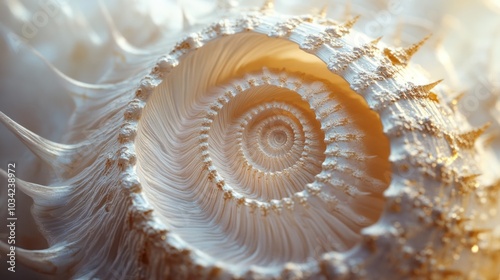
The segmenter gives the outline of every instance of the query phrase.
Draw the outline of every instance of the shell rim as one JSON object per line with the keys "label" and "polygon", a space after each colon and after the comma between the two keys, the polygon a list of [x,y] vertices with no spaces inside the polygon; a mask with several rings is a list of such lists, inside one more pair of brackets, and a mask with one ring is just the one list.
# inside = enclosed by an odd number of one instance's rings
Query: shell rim
{"label": "shell rim", "polygon": [[[334,49],[338,49],[342,38],[338,37],[335,42],[326,40],[317,45],[309,46],[307,40],[316,37],[325,31],[309,23],[313,22],[319,24],[331,24],[335,21],[317,16],[302,15],[298,16],[274,16],[264,11],[243,13],[241,17],[224,19],[210,25],[197,33],[192,33],[175,45],[168,54],[160,58],[149,74],[142,78],[135,92],[135,96],[127,105],[125,109],[124,120],[121,127],[128,127],[126,134],[120,133],[119,138],[119,150],[128,152],[120,154],[119,158],[123,160],[120,177],[120,184],[128,193],[131,202],[127,215],[134,217],[133,228],[148,235],[149,238],[153,238],[153,244],[168,251],[174,251],[183,255],[191,255],[195,267],[220,271],[223,268],[230,271],[230,275],[238,277],[244,275],[278,276],[284,273],[300,273],[306,270],[310,272],[317,273],[325,269],[323,265],[325,261],[341,261],[335,265],[341,268],[346,266],[345,259],[364,242],[363,231],[371,227],[376,227],[386,214],[382,213],[378,220],[366,227],[360,233],[362,239],[347,251],[343,252],[332,251],[323,253],[319,259],[298,263],[288,262],[283,265],[283,269],[274,273],[259,267],[251,266],[243,273],[235,273],[230,267],[218,262],[208,262],[205,254],[197,249],[193,248],[174,233],[169,231],[163,223],[159,220],[142,192],[140,181],[136,171],[135,139],[138,129],[138,123],[149,97],[164,80],[166,75],[179,65],[183,57],[208,43],[221,37],[248,32],[252,32],[274,38],[281,38],[298,45],[300,49],[319,58],[327,66],[332,62],[317,55],[318,49],[323,48],[330,52]],[[344,79],[356,93],[366,100],[364,96],[359,93],[365,89],[358,89],[342,75],[342,71],[335,71],[328,66],[328,70]],[[302,42],[292,39],[292,35],[311,33],[311,28],[315,31]],[[280,23],[292,23],[292,28],[280,33]],[[263,27],[273,30],[270,34],[261,31]],[[368,107],[379,115],[378,108]],[[335,27],[343,27],[338,22]],[[349,45],[342,41],[343,46]],[[329,25],[323,25],[326,29]],[[388,189],[392,183],[391,179]],[[383,135],[387,134],[384,130]]]}

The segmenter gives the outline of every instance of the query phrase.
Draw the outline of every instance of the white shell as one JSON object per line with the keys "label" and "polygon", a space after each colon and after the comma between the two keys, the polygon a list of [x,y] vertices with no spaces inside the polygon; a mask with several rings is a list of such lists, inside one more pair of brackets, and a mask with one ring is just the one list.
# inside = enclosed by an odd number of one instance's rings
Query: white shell
{"label": "white shell", "polygon": [[[426,40],[405,48],[391,48],[353,29],[355,19],[340,23],[320,16],[291,16],[272,12],[270,1],[260,10],[241,12],[233,10],[200,31],[194,32],[170,47],[160,46],[162,57],[154,58],[158,51],[142,52],[128,47],[113,34],[126,63],[119,64],[96,85],[80,83],[56,72],[65,89],[74,95],[75,107],[65,145],[36,136],[1,112],[0,121],[54,171],[56,178],[47,186],[17,180],[19,189],[34,199],[33,215],[51,247],[36,251],[17,248],[18,259],[37,271],[77,278],[239,278],[364,278],[377,279],[418,277],[425,278],[461,277],[487,279],[499,274],[498,197],[498,136],[498,107],[478,119],[491,121],[489,126],[470,127],[446,86],[428,80],[419,68],[408,61]],[[489,139],[477,140],[489,128]],[[2,254],[9,250],[5,243],[1,243]],[[498,106],[498,94],[491,97]],[[480,165],[487,159],[491,166]]]}

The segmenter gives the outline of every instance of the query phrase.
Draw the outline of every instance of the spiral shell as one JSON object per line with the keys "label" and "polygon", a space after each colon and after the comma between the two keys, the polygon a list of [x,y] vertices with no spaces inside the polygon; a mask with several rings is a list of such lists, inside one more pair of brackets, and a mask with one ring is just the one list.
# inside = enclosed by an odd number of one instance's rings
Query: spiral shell
{"label": "spiral shell", "polygon": [[[477,178],[480,172],[475,141],[488,129],[487,125],[475,128],[464,126],[464,116],[455,110],[440,82],[429,82],[409,61],[427,39],[406,48],[391,48],[352,29],[357,18],[339,22],[317,15],[290,16],[271,12],[270,1],[260,10],[232,13],[199,31],[188,35],[169,49],[153,64],[150,55],[132,57],[131,65],[147,65],[147,70],[135,71],[126,81],[113,83],[113,76],[106,77],[110,84],[84,85],[59,75],[76,100],[67,144],[55,143],[32,133],[1,112],[0,121],[54,170],[59,180],[48,187],[19,180],[19,188],[34,199],[33,215],[51,247],[37,251],[18,249],[18,257],[35,270],[75,278],[145,278],[149,279],[268,278],[355,278],[386,279],[394,276],[432,278],[450,277],[488,278],[499,274],[498,235],[493,224],[485,221],[496,219],[498,184],[484,184]],[[0,243],[2,251],[7,250],[5,243]]]}

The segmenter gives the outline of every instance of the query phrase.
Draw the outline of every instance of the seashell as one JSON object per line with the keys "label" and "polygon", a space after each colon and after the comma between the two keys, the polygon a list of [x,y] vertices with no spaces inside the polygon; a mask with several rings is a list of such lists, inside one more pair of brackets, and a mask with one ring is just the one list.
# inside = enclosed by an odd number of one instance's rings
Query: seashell
{"label": "seashell", "polygon": [[[317,10],[316,14],[294,15],[293,4],[285,14],[269,0],[258,8],[219,3],[220,12],[201,15],[203,9],[172,8],[182,16],[161,22],[170,31],[156,41],[145,38],[155,34],[130,31],[140,49],[132,46],[118,30],[124,19],[103,3],[95,10],[103,13],[98,21],[108,28],[109,42],[101,46],[101,57],[112,57],[82,76],[83,82],[69,77],[2,24],[2,37],[16,39],[21,52],[42,61],[48,77],[61,84],[56,88],[71,97],[74,107],[65,136],[57,142],[47,139],[63,135],[60,130],[45,138],[27,129],[3,112],[0,121],[52,171],[53,177],[46,184],[17,179],[17,188],[33,199],[32,216],[49,244],[47,249],[16,249],[17,260],[32,270],[62,278],[232,279],[439,278],[466,278],[489,279],[500,275],[498,200],[500,155],[498,87],[491,83],[487,98],[480,97],[482,112],[466,109],[451,90],[462,85],[455,78],[470,70],[447,70],[439,73],[452,81],[430,80],[426,68],[446,69],[455,65],[442,57],[455,57],[454,63],[462,63],[453,51],[445,48],[449,40],[417,57],[429,37],[405,47],[395,46],[355,29],[358,16],[339,21],[330,18],[327,10]],[[23,14],[21,1],[5,4],[16,18]],[[80,4],[59,5],[64,20]],[[45,13],[57,12],[56,2],[46,2]],[[486,2],[480,5],[485,13],[499,13]],[[467,90],[461,99],[470,99],[480,91]],[[11,248],[1,240],[0,251],[5,255]],[[473,75],[466,86],[483,81]],[[1,170],[2,179],[9,177],[5,169]],[[134,16],[133,7],[124,14]]]}

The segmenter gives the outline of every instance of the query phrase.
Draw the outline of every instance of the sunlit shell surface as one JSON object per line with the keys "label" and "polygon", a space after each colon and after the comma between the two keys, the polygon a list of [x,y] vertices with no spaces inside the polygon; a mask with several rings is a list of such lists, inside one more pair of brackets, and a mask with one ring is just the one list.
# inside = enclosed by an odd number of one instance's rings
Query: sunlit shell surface
{"label": "sunlit shell surface", "polygon": [[[1,279],[44,277],[90,279],[277,279],[405,279],[410,278],[497,279],[500,275],[500,222],[498,217],[500,181],[500,110],[498,77],[500,73],[500,3],[496,1],[351,1],[339,3],[264,2],[257,6],[243,2],[112,2],[99,4],[12,0],[1,4],[0,23],[2,62],[1,145],[2,180],[7,181],[7,162],[18,165],[16,188],[33,199],[31,214],[27,212],[29,200],[17,193],[16,275],[4,269]],[[7,219],[7,191],[2,188],[2,219]],[[0,243],[2,258],[10,251],[6,233]]]}

